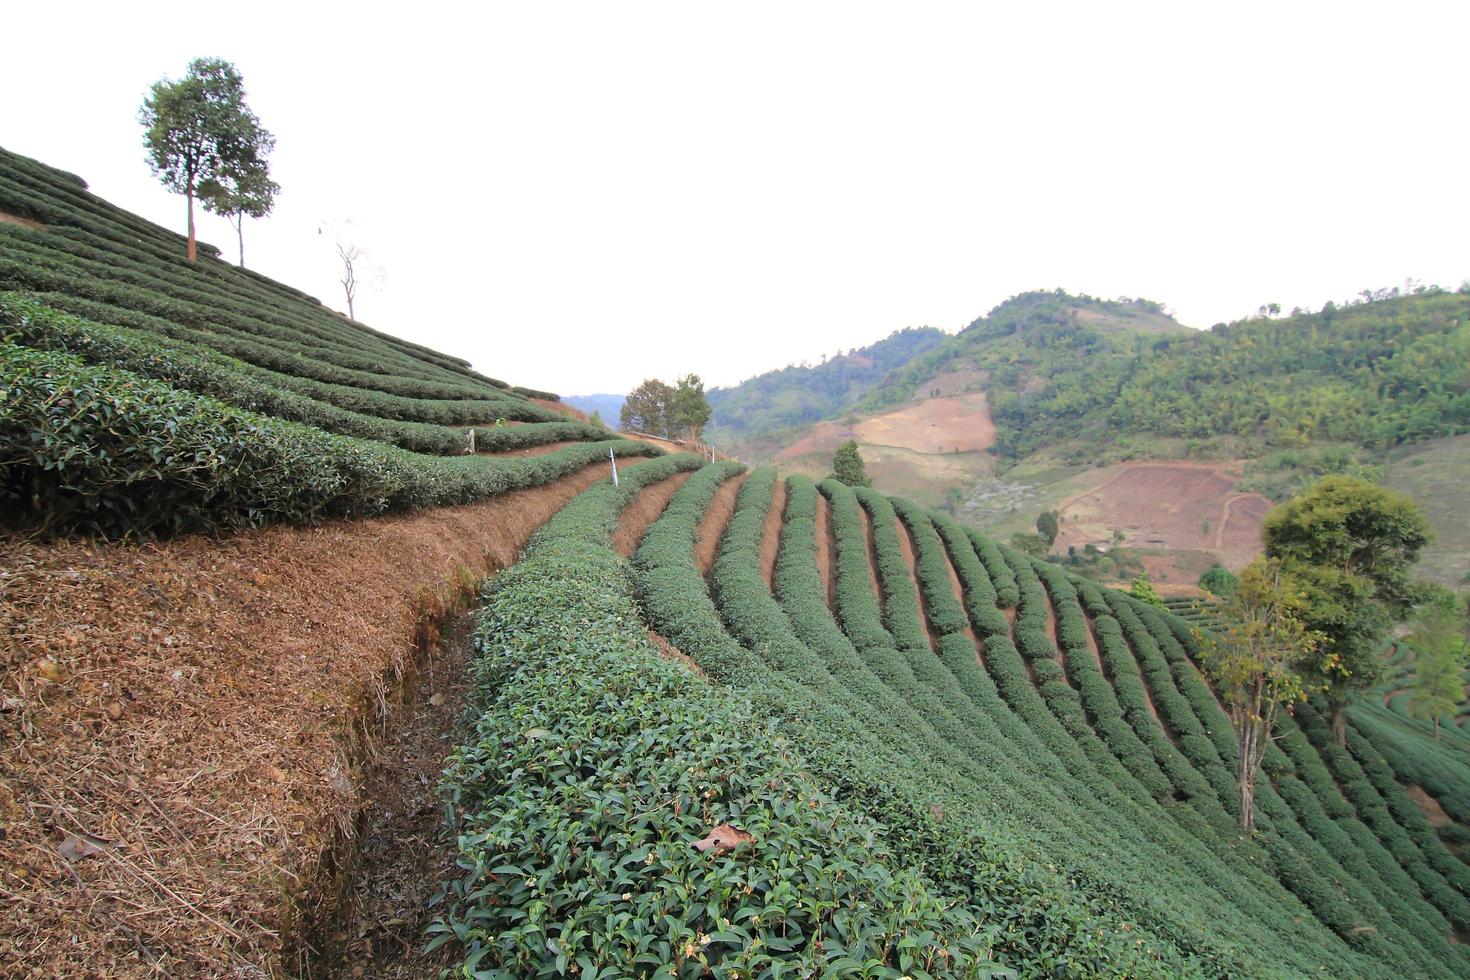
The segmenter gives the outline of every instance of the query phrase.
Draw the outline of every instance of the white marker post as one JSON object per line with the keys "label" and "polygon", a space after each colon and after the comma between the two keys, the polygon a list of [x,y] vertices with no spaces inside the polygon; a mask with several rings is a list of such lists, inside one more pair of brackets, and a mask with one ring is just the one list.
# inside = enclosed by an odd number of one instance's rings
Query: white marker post
{"label": "white marker post", "polygon": [[619,485],[619,481],[614,450],[610,446],[609,451],[609,455],[611,463],[612,479],[615,487]]}

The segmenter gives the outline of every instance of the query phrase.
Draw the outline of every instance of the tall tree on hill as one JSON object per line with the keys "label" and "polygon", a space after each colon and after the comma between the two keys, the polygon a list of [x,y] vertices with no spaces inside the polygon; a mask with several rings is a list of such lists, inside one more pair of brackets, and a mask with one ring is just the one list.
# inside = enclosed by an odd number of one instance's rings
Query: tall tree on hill
{"label": "tall tree on hill", "polygon": [[664,438],[673,438],[675,430],[675,389],[658,379],[647,379],[626,397],[622,408],[620,419],[621,428],[627,431],[639,432]]}
{"label": "tall tree on hill", "polygon": [[1235,592],[1220,606],[1218,633],[1198,633],[1202,663],[1216,682],[1225,702],[1237,740],[1237,767],[1241,830],[1249,832],[1253,829],[1255,780],[1273,735],[1281,707],[1302,700],[1322,683],[1315,664],[1324,638],[1304,625],[1300,590],[1277,559],[1259,558],[1241,572]]}
{"label": "tall tree on hill", "polygon": [[1383,653],[1389,625],[1404,618],[1422,597],[1422,587],[1411,580],[1408,571],[1431,536],[1427,520],[1411,499],[1355,477],[1341,475],[1324,477],[1299,496],[1267,513],[1264,530],[1266,555],[1279,560],[1301,589],[1305,599],[1300,615],[1307,627],[1326,638],[1320,670],[1335,737],[1344,746],[1346,735],[1343,711],[1353,696],[1373,686],[1384,674]]}
{"label": "tall tree on hill", "polygon": [[1035,524],[1037,532],[1045,538],[1049,547],[1054,545],[1060,530],[1060,515],[1058,511],[1053,510],[1042,512],[1037,518]]}
{"label": "tall tree on hill", "polygon": [[1467,654],[1466,621],[1454,596],[1445,591],[1424,605],[1414,618],[1412,631],[1405,639],[1415,655],[1413,685],[1410,693],[1409,710],[1412,716],[1433,722],[1435,737],[1439,741],[1441,719],[1452,712],[1465,698],[1463,675]]}
{"label": "tall tree on hill", "polygon": [[838,447],[834,455],[832,479],[853,487],[867,487],[871,485],[865,469],[865,464],[855,440],[849,440]]}
{"label": "tall tree on hill", "polygon": [[698,374],[690,373],[678,379],[673,400],[673,420],[676,427],[689,429],[691,440],[697,441],[703,426],[710,420],[711,408],[705,395],[704,384]]}
{"label": "tall tree on hill", "polygon": [[141,108],[139,118],[145,129],[144,143],[151,169],[166,187],[188,198],[188,262],[198,259],[193,205],[203,183],[221,187],[234,183],[235,175],[251,172],[250,161],[259,161],[262,149],[268,150],[272,140],[246,105],[242,76],[231,63],[213,57],[192,60],[184,77],[177,82],[164,78],[154,83]]}
{"label": "tall tree on hill", "polygon": [[237,230],[239,266],[244,269],[243,232],[243,219],[247,216],[258,219],[270,212],[281,187],[270,178],[266,157],[274,145],[274,138],[266,131],[258,130],[259,140],[246,159],[227,161],[220,175],[201,181],[198,190],[198,195],[206,211],[225,216]]}

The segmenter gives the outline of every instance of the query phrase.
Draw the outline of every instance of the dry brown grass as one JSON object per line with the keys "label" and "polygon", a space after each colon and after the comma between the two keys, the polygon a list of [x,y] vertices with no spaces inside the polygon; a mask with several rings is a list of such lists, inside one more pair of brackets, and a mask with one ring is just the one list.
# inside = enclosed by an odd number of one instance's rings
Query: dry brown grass
{"label": "dry brown grass", "polygon": [[511,493],[472,505],[312,528],[271,528],[221,538],[189,537],[155,545],[0,538],[0,777],[0,895],[10,907],[0,924],[0,964],[12,976],[256,976],[297,970],[284,959],[310,924],[330,919],[337,896],[333,870],[356,829],[362,775],[394,714],[393,698],[419,651],[432,644],[438,623],[483,576],[514,561],[529,535],[575,494],[605,475],[598,464],[542,488]]}

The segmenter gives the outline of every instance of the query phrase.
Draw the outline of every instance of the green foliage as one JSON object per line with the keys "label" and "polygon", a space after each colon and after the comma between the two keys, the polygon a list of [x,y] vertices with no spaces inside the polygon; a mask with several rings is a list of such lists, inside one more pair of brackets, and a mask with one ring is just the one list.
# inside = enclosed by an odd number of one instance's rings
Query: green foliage
{"label": "green foliage", "polygon": [[[100,324],[64,314],[14,293],[0,293],[0,330],[9,339],[28,346],[73,354],[89,364],[112,366],[227,402],[237,407],[314,426],[330,432],[381,441],[418,452],[445,455],[461,453],[465,442],[462,429],[397,419],[351,410],[297,392],[318,390],[288,375],[254,368],[201,343],[178,341],[143,330]],[[604,430],[574,422],[554,421],[499,428],[474,427],[479,451],[502,452],[551,442],[607,438]],[[542,417],[542,412],[520,402],[478,399],[474,416],[488,422],[500,411],[513,418]],[[373,408],[372,400],[359,393],[347,400],[364,408]]]}
{"label": "green foliage", "polygon": [[1037,518],[1035,524],[1037,533],[1046,539],[1046,543],[1049,548],[1054,545],[1060,530],[1060,513],[1054,510],[1042,512]]}
{"label": "green foliage", "polygon": [[1423,545],[1430,540],[1428,524],[1415,504],[1404,496],[1351,476],[1326,476],[1305,492],[1267,514],[1264,531],[1266,554],[1278,559],[1304,590],[1307,602],[1300,613],[1307,627],[1324,635],[1329,656],[1324,662],[1329,700],[1338,712],[1352,693],[1372,687],[1383,673],[1381,657],[1387,625],[1411,609],[1421,590],[1409,579],[1409,570]]}
{"label": "green foliage", "polygon": [[832,479],[851,487],[867,487],[871,485],[866,472],[864,461],[855,440],[849,440],[839,446],[834,454]]}
{"label": "green foliage", "polygon": [[1237,576],[1221,565],[1215,564],[1200,576],[1198,583],[1199,587],[1215,596],[1223,598],[1228,597],[1234,593],[1238,580]]}
{"label": "green foliage", "polygon": [[193,204],[196,193],[205,195],[209,206],[228,214],[253,209],[268,210],[273,185],[267,177],[263,159],[273,140],[246,105],[242,78],[233,65],[219,59],[203,58],[192,61],[184,78],[174,82],[164,79],[154,83],[140,110],[149,165],[166,187],[189,198],[189,261],[195,258]]}
{"label": "green foliage", "polygon": [[1164,609],[1163,601],[1147,574],[1143,573],[1135,577],[1132,581],[1128,592],[1135,600]]}
{"label": "green foliage", "polygon": [[676,436],[675,411],[675,389],[656,379],[647,379],[631,392],[625,400],[621,411],[620,426],[625,431],[638,432],[670,439]]}
{"label": "green foliage", "polygon": [[1303,596],[1276,559],[1257,559],[1241,573],[1235,591],[1220,610],[1218,635],[1201,635],[1200,657],[1223,693],[1237,740],[1237,775],[1241,791],[1241,827],[1248,832],[1254,828],[1255,779],[1275,732],[1277,717],[1282,706],[1305,700],[1311,688],[1314,662],[1319,659],[1323,638],[1303,623]]}
{"label": "green foliage", "polygon": [[713,411],[712,423],[723,440],[782,430],[823,418],[838,417],[886,374],[940,344],[947,336],[938,329],[926,327],[903,329],[870,346],[831,357],[817,366],[790,366],[749,379],[732,388],[716,388],[708,394]]}
{"label": "green foliage", "polygon": [[1445,594],[1421,608],[1412,624],[1413,630],[1405,639],[1414,652],[1414,681],[1409,706],[1411,716],[1433,722],[1438,739],[1441,719],[1466,700],[1462,675],[1466,665],[1466,620],[1454,595]]}
{"label": "green foliage", "polygon": [[691,373],[678,379],[673,396],[672,411],[672,422],[677,429],[689,431],[691,438],[698,440],[700,431],[710,418],[711,410],[705,395],[704,384],[697,374]]}
{"label": "green foliage", "polygon": [[599,461],[613,444],[625,455],[651,455],[658,450],[640,443],[589,442],[535,458],[429,457],[248,412],[117,369],[85,365],[75,356],[0,343],[0,497],[8,511],[58,530],[87,530],[109,535],[222,530],[281,521],[306,522],[337,516],[365,516],[409,508],[464,503],[511,489],[539,484]]}

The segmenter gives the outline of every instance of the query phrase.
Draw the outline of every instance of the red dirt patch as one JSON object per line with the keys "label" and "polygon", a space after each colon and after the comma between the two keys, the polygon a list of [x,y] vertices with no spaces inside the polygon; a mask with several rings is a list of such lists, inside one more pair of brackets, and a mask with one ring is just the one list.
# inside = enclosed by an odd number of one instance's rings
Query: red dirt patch
{"label": "red dirt patch", "polygon": [[984,451],[994,445],[996,434],[983,391],[968,394],[927,399],[911,406],[863,420],[855,426],[856,436],[860,443],[901,447],[925,454]]}
{"label": "red dirt patch", "polygon": [[1437,831],[1452,824],[1452,820],[1437,800],[1420,786],[1413,783],[1405,783],[1405,789],[1408,795],[1420,810],[1430,825]]}
{"label": "red dirt patch", "polygon": [[702,575],[708,575],[714,561],[723,535],[733,514],[737,495],[748,474],[742,473],[726,480],[718,489],[709,508],[698,524],[695,547],[695,558]]}
{"label": "red dirt patch", "polygon": [[572,406],[563,402],[538,398],[530,398],[532,402],[542,407],[558,413],[573,420],[584,422],[589,422],[589,416]]}
{"label": "red dirt patch", "polygon": [[702,678],[708,677],[697,662],[681,651],[667,638],[651,629],[645,628],[648,639],[654,645],[661,656],[679,663]]}
{"label": "red dirt patch", "polygon": [[10,224],[25,228],[32,230],[43,230],[47,227],[41,222],[0,211],[0,224]]}
{"label": "red dirt patch", "polygon": [[881,612],[885,607],[885,599],[877,572],[876,551],[871,518],[866,509],[860,505],[858,509],[864,532],[866,562],[870,584]]}
{"label": "red dirt patch", "polygon": [[920,610],[919,622],[931,649],[935,649],[935,638],[931,627],[930,612],[922,590],[918,585],[918,577],[915,552],[909,529],[902,519],[894,518],[901,551],[908,573],[908,580],[914,591],[916,600]]}
{"label": "red dirt patch", "polygon": [[[779,477],[775,480],[771,501],[764,521],[761,546],[761,564],[762,574],[768,588],[773,588],[774,569],[779,549],[779,539],[783,522],[787,491],[785,481]],[[825,499],[819,496],[819,519]]]}
{"label": "red dirt patch", "polygon": [[686,470],[642,489],[632,503],[623,510],[613,537],[613,544],[616,551],[625,558],[632,558],[648,527],[660,516],[675,492],[693,475]]}
{"label": "red dirt patch", "polygon": [[[0,957],[13,971],[52,976],[220,975],[235,972],[298,973],[300,964],[283,960],[306,923],[336,920],[335,874],[354,834],[365,762],[382,737],[398,678],[410,673],[437,617],[486,573],[512,563],[531,534],[578,492],[605,476],[599,465],[544,487],[517,491],[471,505],[310,528],[276,527],[217,539],[194,536],[156,544],[0,540],[0,622],[8,639],[0,660],[0,824],[0,887],[13,898],[0,924]],[[108,842],[97,855],[70,863],[57,850],[65,835],[82,832]]]}
{"label": "red dirt patch", "polygon": [[818,494],[815,524],[816,550],[815,559],[822,582],[825,600],[829,610],[835,608],[835,583],[836,577],[833,566],[835,551],[831,527],[831,507],[825,496]]}
{"label": "red dirt patch", "polygon": [[983,642],[975,632],[972,625],[969,621],[969,607],[966,602],[963,584],[954,565],[948,549],[948,543],[944,541],[942,549],[946,571],[954,594],[962,609],[966,610],[966,621],[965,632],[973,644],[976,652],[976,660],[982,670],[988,671],[988,665],[985,658]]}
{"label": "red dirt patch", "polygon": [[1106,481],[1065,501],[1060,508],[1063,521],[1056,547],[1063,552],[1071,545],[1080,549],[1089,544],[1111,547],[1113,530],[1123,530],[1129,547],[1159,546],[1179,550],[1212,551],[1227,565],[1238,569],[1261,552],[1261,522],[1271,503],[1260,495],[1236,493],[1237,464],[1182,462],[1140,462],[1124,464]]}

